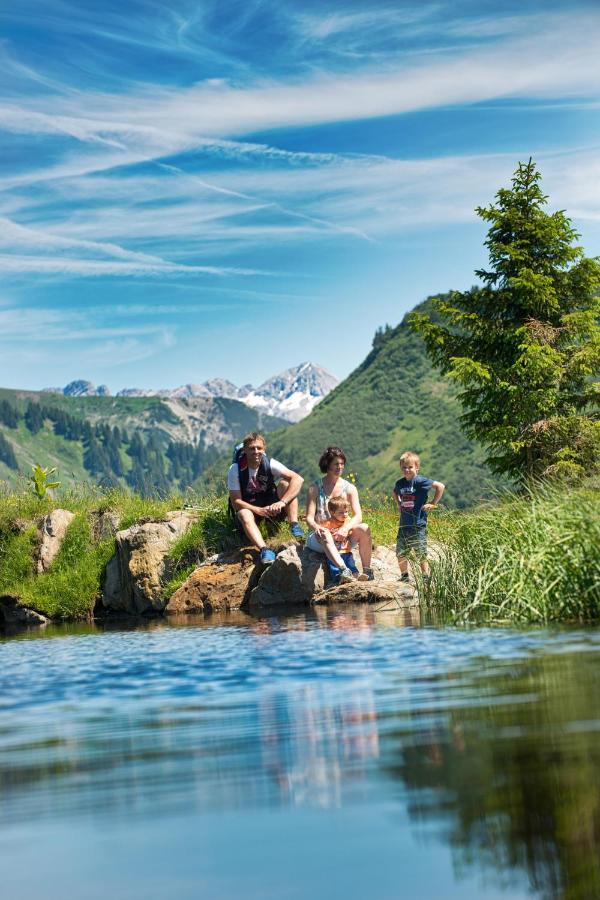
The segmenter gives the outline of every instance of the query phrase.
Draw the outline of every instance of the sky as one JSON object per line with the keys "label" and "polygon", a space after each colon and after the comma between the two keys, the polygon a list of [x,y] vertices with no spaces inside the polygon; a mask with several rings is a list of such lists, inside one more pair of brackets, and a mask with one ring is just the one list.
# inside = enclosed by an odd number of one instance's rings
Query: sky
{"label": "sky", "polygon": [[256,385],[286,368],[310,359],[343,378],[365,358],[377,327],[396,323],[429,294],[473,285],[475,269],[485,265],[485,226],[473,211],[507,185],[518,162],[533,157],[541,171],[550,209],[565,209],[579,231],[587,256],[600,255],[600,4],[596,2],[473,2],[466,0],[431,2],[312,2],[285,0],[101,0],[21,0],[0,5],[0,387],[38,389],[82,378],[110,387],[170,388],[215,377]]}

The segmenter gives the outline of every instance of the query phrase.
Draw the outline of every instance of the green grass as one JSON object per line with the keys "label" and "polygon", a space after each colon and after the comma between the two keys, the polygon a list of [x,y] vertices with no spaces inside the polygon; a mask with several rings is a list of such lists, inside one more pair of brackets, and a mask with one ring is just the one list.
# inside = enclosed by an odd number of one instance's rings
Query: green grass
{"label": "green grass", "polygon": [[[600,520],[596,490],[593,485],[578,489],[542,487],[527,495],[510,495],[469,512],[433,513],[429,519],[430,540],[435,549],[430,585],[420,584],[423,604],[456,623],[584,621],[600,619]],[[208,555],[240,545],[223,498],[196,498],[189,494],[157,500],[115,490],[106,492],[88,484],[57,492],[57,496],[40,501],[24,485],[18,492],[0,491],[0,592],[17,596],[21,602],[53,618],[90,619],[99,593],[104,570],[115,549],[114,538],[93,541],[91,523],[99,512],[111,510],[118,514],[121,529],[136,523],[161,520],[168,511],[192,505],[198,519],[173,546],[168,557],[170,576],[163,590],[168,597]],[[38,521],[53,508],[61,506],[76,514],[59,553],[49,572],[39,576],[34,573]],[[370,524],[375,544],[394,545],[397,528],[397,513],[388,496],[362,492],[364,520]],[[273,547],[290,537],[284,524],[268,540]]]}
{"label": "green grass", "polygon": [[587,489],[574,490],[556,486],[536,489],[527,495],[506,497],[502,502],[487,505],[469,513],[453,513],[431,520],[430,536],[440,542],[440,559],[433,566],[430,586],[422,585],[423,599],[428,606],[439,609],[457,622],[515,622],[589,621],[600,619],[600,518],[597,492]]}
{"label": "green grass", "polygon": [[[23,482],[21,491],[0,491],[0,592],[17,596],[23,603],[53,618],[89,619],[100,591],[101,579],[107,563],[116,550],[113,537],[95,543],[92,537],[92,520],[94,515],[107,510],[115,511],[119,518],[119,527],[123,529],[137,522],[161,520],[168,511],[183,507],[183,497],[176,495],[163,499],[147,498],[116,490],[105,492],[89,483],[57,491],[54,499],[38,500]],[[75,514],[62,546],[49,571],[41,575],[35,575],[35,558],[38,524],[45,514],[57,507],[68,509]]]}

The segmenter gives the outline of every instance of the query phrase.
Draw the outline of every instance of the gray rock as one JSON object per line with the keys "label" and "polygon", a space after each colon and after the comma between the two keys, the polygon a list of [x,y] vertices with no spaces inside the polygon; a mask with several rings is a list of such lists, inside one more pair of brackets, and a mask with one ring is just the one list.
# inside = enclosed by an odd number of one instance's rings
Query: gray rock
{"label": "gray rock", "polygon": [[17,630],[21,628],[36,627],[45,626],[49,621],[46,617],[34,610],[21,604],[18,598],[10,595],[4,595],[0,597],[0,626],[7,631]]}
{"label": "gray rock", "polygon": [[253,587],[257,576],[255,563],[256,552],[243,548],[229,554],[217,555],[207,560],[191,574],[181,587],[171,596],[164,610],[167,616],[205,613],[224,610],[235,610],[240,609],[249,590]]}
{"label": "gray rock", "polygon": [[326,567],[323,555],[304,548],[299,552],[297,545],[288,545],[277,557],[274,563],[264,570],[256,587],[249,592],[248,605],[250,610],[283,605],[293,606],[309,603],[314,594],[323,590],[326,577]]}
{"label": "gray rock", "polygon": [[49,570],[61,547],[69,525],[75,517],[72,512],[62,509],[55,509],[43,518],[39,527],[39,545],[37,553],[37,573],[42,574]]}
{"label": "gray rock", "polygon": [[[418,600],[413,587],[401,582],[398,566],[394,550],[383,546],[374,547],[372,565],[376,580],[369,582],[354,582],[326,589],[327,571],[324,556],[304,548],[299,553],[296,546],[288,546],[262,575],[256,587],[249,592],[248,605],[251,611],[274,606],[296,605],[310,603],[395,603],[401,608],[418,607]],[[360,560],[355,552],[357,564],[360,571]]]}
{"label": "gray rock", "polygon": [[119,514],[111,510],[105,510],[100,512],[95,510],[92,514],[92,538],[96,543],[104,540],[108,538],[115,537],[119,528],[120,520]]}
{"label": "gray rock", "polygon": [[106,610],[131,615],[159,613],[163,611],[167,601],[163,594],[162,584],[170,575],[165,560],[173,543],[186,532],[196,517],[185,510],[167,513],[165,521],[137,524],[116,534],[116,555],[109,561],[105,574],[102,598],[102,605]]}

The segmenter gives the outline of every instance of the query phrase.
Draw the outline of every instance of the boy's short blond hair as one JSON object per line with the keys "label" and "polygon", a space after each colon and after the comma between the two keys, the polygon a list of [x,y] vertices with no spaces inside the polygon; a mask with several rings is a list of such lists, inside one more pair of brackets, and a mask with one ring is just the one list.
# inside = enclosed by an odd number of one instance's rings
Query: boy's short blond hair
{"label": "boy's short blond hair", "polygon": [[419,469],[420,465],[420,458],[418,454],[412,451],[407,451],[401,455],[400,459],[400,463],[406,462],[409,463],[414,463]]}
{"label": "boy's short blond hair", "polygon": [[349,507],[349,501],[343,497],[339,496],[340,497],[334,497],[329,499],[328,504],[328,508],[331,514],[332,513],[343,511],[348,511]]}

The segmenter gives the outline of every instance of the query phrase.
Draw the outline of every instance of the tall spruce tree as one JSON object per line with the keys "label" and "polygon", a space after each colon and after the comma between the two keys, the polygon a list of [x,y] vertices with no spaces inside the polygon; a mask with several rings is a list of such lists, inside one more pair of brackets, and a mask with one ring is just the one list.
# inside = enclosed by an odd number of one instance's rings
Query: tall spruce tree
{"label": "tall spruce tree", "polygon": [[482,285],[435,300],[436,315],[412,314],[411,324],[423,337],[431,360],[461,386],[462,421],[468,435],[486,446],[490,467],[521,482],[550,475],[575,476],[600,468],[600,336],[599,259],[585,258],[576,241],[579,236],[562,210],[551,214],[543,210],[548,198],[541,192],[539,171],[531,160],[519,164],[512,180],[512,189],[499,189],[494,206],[476,208],[477,214],[490,225],[485,245],[489,252],[490,269],[475,272]]}

